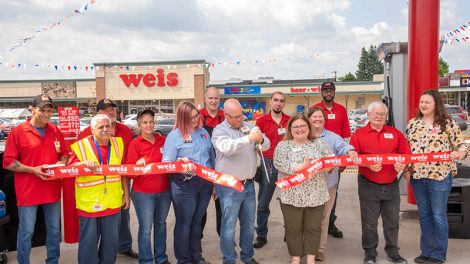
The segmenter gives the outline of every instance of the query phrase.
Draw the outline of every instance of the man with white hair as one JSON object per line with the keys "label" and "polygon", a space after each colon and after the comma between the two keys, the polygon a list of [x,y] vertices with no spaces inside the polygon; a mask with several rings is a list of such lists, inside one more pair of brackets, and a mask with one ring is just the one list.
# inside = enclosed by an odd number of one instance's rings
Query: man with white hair
{"label": "man with white hair", "polygon": [[[119,245],[119,224],[121,220],[121,206],[128,210],[130,202],[129,199],[128,184],[121,182],[121,175],[95,175],[91,176],[77,176],[75,186],[75,192],[77,213],[80,219],[80,233],[78,253],[78,263],[115,263]],[[99,114],[92,118],[90,127],[93,134],[70,145],[73,153],[69,162],[70,165],[84,165],[93,170],[102,165],[117,165],[121,164],[124,152],[124,147],[123,140],[119,137],[111,137],[111,120],[107,115]]]}
{"label": "man with white hair", "polygon": [[216,193],[220,200],[222,214],[220,236],[220,246],[223,257],[223,264],[233,264],[237,263],[237,254],[235,250],[235,231],[237,219],[240,221],[240,246],[241,250],[240,255],[241,261],[245,264],[259,264],[253,257],[254,253],[253,247],[254,229],[254,223],[256,208],[256,200],[253,179],[256,172],[257,164],[257,144],[260,144],[263,151],[269,149],[270,142],[262,133],[258,127],[254,127],[251,123],[243,121],[244,115],[239,101],[235,99],[229,99],[224,103],[225,121],[215,128],[212,135],[212,143],[216,152],[215,170],[232,175],[239,179],[243,183],[244,190],[240,192],[231,188],[219,185],[215,185]]}
{"label": "man with white hair", "polygon": [[[406,165],[398,162],[393,165],[378,163],[371,165],[359,166],[358,183],[358,191],[360,202],[362,233],[362,246],[365,252],[364,264],[375,264],[377,260],[378,233],[377,229],[379,216],[382,216],[383,228],[385,243],[385,251],[390,262],[398,264],[408,263],[399,253],[398,241],[399,225],[400,196],[399,189],[399,180],[396,175],[405,169]],[[357,130],[351,138],[350,143],[359,154],[407,154],[411,152],[407,141],[404,135],[398,129],[385,125],[387,117],[387,106],[381,102],[374,102],[369,105],[367,114],[369,121],[367,125]]]}

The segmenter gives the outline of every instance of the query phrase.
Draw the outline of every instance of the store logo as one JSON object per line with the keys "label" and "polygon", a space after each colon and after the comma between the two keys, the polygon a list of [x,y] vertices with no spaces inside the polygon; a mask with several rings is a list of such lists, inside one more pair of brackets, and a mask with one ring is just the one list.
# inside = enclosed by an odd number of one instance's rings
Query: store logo
{"label": "store logo", "polygon": [[470,87],[470,77],[468,76],[464,76],[466,77],[461,77],[460,80],[460,86],[463,87]]}
{"label": "store logo", "polygon": [[157,74],[150,73],[144,74],[123,74],[119,75],[119,76],[127,87],[130,87],[132,84],[135,88],[139,86],[141,82],[147,87],[153,87],[156,85],[159,87],[170,86],[172,87],[178,85],[179,81],[178,80],[178,74],[173,72],[165,75],[164,70],[162,69],[157,69]]}

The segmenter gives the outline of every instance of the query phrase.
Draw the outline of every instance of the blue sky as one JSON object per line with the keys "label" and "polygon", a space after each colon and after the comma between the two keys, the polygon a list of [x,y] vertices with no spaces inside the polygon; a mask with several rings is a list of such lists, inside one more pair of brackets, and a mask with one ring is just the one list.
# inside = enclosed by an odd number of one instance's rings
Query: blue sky
{"label": "blue sky", "polygon": [[[252,79],[268,76],[279,79],[332,77],[335,70],[339,76],[356,71],[361,48],[393,41],[408,41],[408,2],[399,0],[394,1],[376,0],[238,0],[131,0],[96,0],[83,15],[75,15],[59,26],[42,33],[24,46],[8,51],[20,39],[34,34],[36,30],[58,21],[82,5],[86,0],[0,0],[0,53],[1,57],[0,80],[23,79],[94,78],[93,74],[79,68],[97,62],[161,61],[172,60],[204,59],[217,65],[210,70],[212,80],[225,80],[231,78]],[[470,21],[470,16],[464,12],[470,9],[470,1],[460,0],[441,0],[440,33],[445,33]],[[451,70],[470,68],[470,42],[444,46],[441,55],[449,64]],[[54,70],[53,65],[79,67],[77,71]],[[20,69],[11,65],[23,64]]]}

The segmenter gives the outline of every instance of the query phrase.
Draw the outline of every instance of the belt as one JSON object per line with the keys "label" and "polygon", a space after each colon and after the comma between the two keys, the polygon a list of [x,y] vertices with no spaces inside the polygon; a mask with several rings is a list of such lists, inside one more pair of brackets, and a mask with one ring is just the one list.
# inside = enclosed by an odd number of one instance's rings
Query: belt
{"label": "belt", "polygon": [[253,178],[249,178],[251,179],[240,180],[240,181],[243,185],[247,185],[253,182],[254,181]]}

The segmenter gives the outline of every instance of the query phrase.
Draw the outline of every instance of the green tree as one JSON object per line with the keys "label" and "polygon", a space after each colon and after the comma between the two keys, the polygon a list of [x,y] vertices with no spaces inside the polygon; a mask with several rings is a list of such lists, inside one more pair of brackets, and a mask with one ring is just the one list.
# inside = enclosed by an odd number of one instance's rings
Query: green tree
{"label": "green tree", "polygon": [[447,62],[441,57],[439,57],[439,76],[442,77],[446,74],[449,73],[449,66]]}
{"label": "green tree", "polygon": [[341,77],[339,77],[339,80],[343,82],[354,81],[356,80],[356,78],[354,74],[350,72],[348,72],[345,76]]}
{"label": "green tree", "polygon": [[377,47],[372,45],[371,45],[367,51],[364,46],[362,49],[360,59],[358,64],[358,68],[356,72],[356,79],[364,81],[371,81],[374,74],[382,74],[384,70],[383,67],[383,63],[379,60],[377,52]]}

